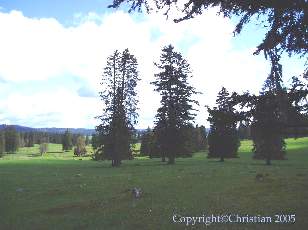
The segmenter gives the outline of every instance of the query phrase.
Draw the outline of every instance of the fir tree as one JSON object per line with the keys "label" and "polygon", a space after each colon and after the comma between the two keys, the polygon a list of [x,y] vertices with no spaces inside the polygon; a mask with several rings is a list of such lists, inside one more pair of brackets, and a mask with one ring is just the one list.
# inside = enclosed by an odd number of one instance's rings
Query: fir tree
{"label": "fir tree", "polygon": [[100,94],[105,106],[103,115],[99,116],[102,122],[97,128],[97,130],[102,137],[101,149],[96,150],[105,156],[102,158],[112,160],[112,166],[120,166],[122,159],[131,159],[132,155],[131,146],[134,129],[134,126],[137,122],[137,104],[138,102],[135,88],[139,80],[137,66],[137,61],[134,55],[130,54],[129,50],[127,49],[121,53],[116,50],[107,60],[107,64],[104,70],[102,82],[104,89]]}
{"label": "fir tree", "polygon": [[62,147],[63,151],[67,151],[71,150],[73,146],[72,141],[72,136],[71,132],[67,129],[64,134],[63,136],[62,143]]}
{"label": "fir tree", "polygon": [[4,154],[5,150],[5,137],[4,132],[0,131],[0,157]]}
{"label": "fir tree", "polygon": [[5,152],[8,152],[13,153],[17,151],[19,147],[19,135],[16,130],[13,126],[7,126],[4,131],[5,135]]}
{"label": "fir tree", "polygon": [[209,116],[208,120],[210,123],[210,130],[209,134],[208,139],[209,150],[208,157],[211,158],[219,157],[222,162],[224,161],[224,158],[230,158],[237,157],[237,152],[240,144],[239,140],[236,126],[239,119],[237,114],[236,114],[232,100],[227,90],[223,87],[219,93],[216,102],[217,106],[212,109],[208,108]]}
{"label": "fir tree", "polygon": [[140,155],[145,156],[150,156],[152,151],[153,139],[154,134],[152,130],[148,127],[144,134],[141,137]]}
{"label": "fir tree", "polygon": [[161,96],[161,107],[157,110],[156,119],[156,132],[158,144],[163,160],[166,155],[168,158],[168,164],[174,164],[175,158],[183,153],[185,138],[183,134],[183,129],[191,124],[190,122],[194,119],[195,115],[193,112],[193,104],[198,104],[196,100],[191,99],[191,96],[197,93],[193,87],[189,85],[188,80],[191,76],[190,66],[180,53],[174,51],[174,47],[170,45],[163,48],[160,58],[160,63],[154,63],[159,72],[155,74],[156,81],[152,82],[155,87],[155,91],[159,92]]}

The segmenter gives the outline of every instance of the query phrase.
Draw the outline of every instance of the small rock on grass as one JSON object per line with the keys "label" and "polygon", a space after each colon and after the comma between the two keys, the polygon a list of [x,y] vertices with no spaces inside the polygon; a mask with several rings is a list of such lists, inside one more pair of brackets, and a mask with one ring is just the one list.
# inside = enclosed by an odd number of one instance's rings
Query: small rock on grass
{"label": "small rock on grass", "polygon": [[18,188],[17,187],[16,192],[23,192],[25,190],[22,188]]}
{"label": "small rock on grass", "polygon": [[142,191],[141,188],[134,187],[132,190],[132,194],[135,199],[140,199],[142,195]]}

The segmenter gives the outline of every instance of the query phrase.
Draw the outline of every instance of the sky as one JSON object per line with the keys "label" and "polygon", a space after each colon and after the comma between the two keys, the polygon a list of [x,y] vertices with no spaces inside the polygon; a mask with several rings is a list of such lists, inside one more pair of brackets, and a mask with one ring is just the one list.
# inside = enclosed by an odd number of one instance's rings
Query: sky
{"label": "sky", "polygon": [[[179,12],[172,11],[168,20],[162,13],[128,13],[125,7],[117,10],[106,8],[113,0],[10,0],[6,1],[0,0],[0,124],[14,124],[35,127],[93,128],[100,123],[95,117],[103,113],[104,104],[99,97],[99,92],[103,90],[100,85],[102,72],[106,62],[106,58],[117,49],[121,51],[127,48],[137,57],[140,81],[137,87],[139,102],[139,120],[137,128],[153,127],[154,116],[159,105],[160,98],[150,83],[154,78],[155,69],[153,63],[159,60],[161,49],[171,43],[179,53],[180,51],[191,66],[193,76],[190,82],[201,94],[195,97],[200,104],[194,124],[209,126],[205,105],[214,106],[217,94],[223,85],[230,91],[240,92],[247,91],[258,93],[269,72],[270,66],[262,54],[257,56],[253,55],[255,48],[264,38],[265,29],[254,23],[246,26],[241,34],[234,38],[233,33],[237,18],[230,19],[217,15],[217,9],[213,8],[196,18],[175,24],[171,19],[179,17]],[[291,77],[300,74],[303,70],[304,61],[297,57],[284,56],[282,60],[284,80],[286,84]]]}

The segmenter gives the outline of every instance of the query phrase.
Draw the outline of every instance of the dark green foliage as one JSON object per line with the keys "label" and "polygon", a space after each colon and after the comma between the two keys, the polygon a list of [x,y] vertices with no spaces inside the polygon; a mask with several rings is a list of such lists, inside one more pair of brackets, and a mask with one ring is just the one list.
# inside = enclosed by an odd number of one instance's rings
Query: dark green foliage
{"label": "dark green foliage", "polygon": [[5,150],[5,137],[4,132],[0,131],[0,157],[4,154]]}
{"label": "dark green foliage", "polygon": [[116,50],[107,60],[107,64],[104,70],[102,84],[105,90],[99,93],[105,105],[104,114],[99,117],[103,123],[97,127],[98,133],[103,137],[98,139],[102,141],[99,145],[101,147],[96,150],[104,155],[101,158],[112,160],[112,166],[118,166],[121,164],[121,160],[126,159],[131,159],[132,157],[131,145],[133,142],[134,126],[137,122],[138,115],[136,111],[138,102],[135,90],[138,81],[137,60],[127,49],[121,53]]}
{"label": "dark green foliage", "polygon": [[86,146],[90,144],[91,142],[90,138],[87,134],[86,136],[85,143]]}
{"label": "dark green foliage", "polygon": [[101,134],[97,133],[95,133],[94,135],[93,133],[91,140],[91,144],[94,150],[98,149],[100,146],[101,148],[101,146],[103,142],[103,136]]}
{"label": "dark green foliage", "polygon": [[[307,0],[301,0],[265,1],[248,0],[244,1],[240,0],[186,0],[184,6],[176,8],[182,11],[183,15],[182,17],[174,20],[177,22],[189,19],[201,14],[209,8],[214,7],[219,7],[219,12],[226,17],[237,16],[241,17],[239,22],[236,26],[234,33],[237,34],[241,32],[244,25],[250,22],[251,19],[256,18],[261,26],[268,28],[268,30],[261,44],[259,44],[255,53],[259,53],[263,51],[266,53],[276,48],[286,51],[289,55],[296,54],[300,54],[304,56],[308,50],[308,32],[307,14]],[[131,6],[130,10],[141,10],[144,5],[149,12],[151,10],[147,3],[147,0],[113,0],[113,4],[108,7],[118,8],[123,2],[129,2]],[[178,4],[179,0],[173,0],[169,1],[161,0],[155,0],[156,5],[159,10],[165,10],[165,14],[168,15],[170,7],[174,7]]]}
{"label": "dark green foliage", "polygon": [[24,135],[24,139],[25,147],[33,147],[34,145],[34,132],[26,132]]}
{"label": "dark green foliage", "polygon": [[290,104],[292,105],[290,110],[288,112],[288,120],[287,122],[288,126],[286,132],[288,136],[298,137],[303,136],[308,136],[308,79],[308,69],[307,67],[305,74],[302,76],[292,78],[292,84],[288,92],[288,96]]}
{"label": "dark green foliage", "polygon": [[4,129],[5,141],[5,152],[13,153],[17,151],[19,147],[19,135],[16,130],[13,126],[8,126]]}
{"label": "dark green foliage", "polygon": [[144,156],[148,156],[152,155],[153,146],[154,138],[154,134],[153,130],[152,130],[148,127],[144,134],[141,137],[140,155]]}
{"label": "dark green foliage", "polygon": [[67,151],[72,149],[73,146],[72,141],[72,135],[68,129],[67,129],[64,134],[63,137],[62,141],[62,145],[63,151]]}
{"label": "dark green foliage", "polygon": [[239,101],[243,108],[245,105],[248,110],[246,113],[246,119],[252,119],[251,128],[251,136],[254,143],[254,159],[266,159],[267,164],[270,165],[273,159],[285,159],[285,145],[284,138],[286,130],[289,125],[288,122],[290,119],[290,113],[293,109],[291,103],[287,90],[282,87],[282,67],[279,63],[280,56],[277,51],[270,53],[271,65],[271,71],[264,84],[262,91],[259,96],[251,95],[247,93],[239,97]]}
{"label": "dark green foliage", "polygon": [[255,110],[253,114],[253,120],[251,128],[252,139],[254,143],[254,159],[266,159],[269,165],[271,160],[284,159],[285,151],[285,144],[283,136],[283,132],[284,124],[283,120],[279,119],[280,115],[279,102],[276,95],[268,91],[267,93],[260,96],[257,100]]}
{"label": "dark green foliage", "polygon": [[280,63],[279,64],[280,56],[277,50],[270,52],[271,67],[271,71],[265,82],[260,96],[256,98],[251,129],[252,138],[254,143],[254,159],[266,159],[268,165],[271,164],[271,159],[284,159],[285,152],[284,129],[288,120],[288,112],[291,106],[289,102],[286,90],[283,89],[282,84],[282,67]]}
{"label": "dark green foliage", "polygon": [[237,157],[237,152],[240,145],[239,139],[236,126],[239,120],[239,116],[235,111],[233,102],[227,90],[223,87],[219,93],[216,102],[217,106],[212,109],[208,108],[209,118],[207,119],[210,123],[210,131],[208,137],[208,141],[209,149],[208,158],[220,158],[221,161],[224,161],[224,158],[232,158]]}
{"label": "dark green foliage", "polygon": [[192,153],[200,151],[204,151],[206,148],[207,142],[206,131],[204,126],[198,127],[198,124],[195,128],[193,125],[189,125],[183,128],[184,141],[183,154],[185,156],[192,156]]}
{"label": "dark green foliage", "polygon": [[203,151],[206,150],[207,146],[207,133],[206,129],[203,125],[199,127],[198,124],[193,130],[193,135],[192,133],[193,138],[192,143],[193,141],[194,145],[195,152],[199,151]]}
{"label": "dark green foliage", "polygon": [[158,110],[156,116],[156,123],[155,132],[157,144],[157,147],[163,159],[167,155],[169,164],[173,164],[175,161],[175,157],[188,155],[184,153],[185,143],[185,135],[184,130],[191,125],[191,122],[194,118],[196,114],[192,113],[193,109],[193,104],[198,104],[196,100],[191,99],[191,96],[197,93],[193,87],[189,85],[188,80],[191,76],[190,66],[180,53],[174,51],[174,47],[170,45],[163,48],[160,58],[160,63],[155,63],[155,65],[158,69],[159,72],[154,76],[156,80],[152,83],[155,87],[155,91],[159,92],[161,96],[161,106]]}

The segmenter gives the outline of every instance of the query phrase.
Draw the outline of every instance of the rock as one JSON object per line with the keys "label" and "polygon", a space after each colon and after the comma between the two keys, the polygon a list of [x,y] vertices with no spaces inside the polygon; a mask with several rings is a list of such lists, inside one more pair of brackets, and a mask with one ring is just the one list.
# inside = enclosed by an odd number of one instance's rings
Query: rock
{"label": "rock", "polygon": [[135,199],[137,199],[141,198],[142,192],[141,188],[134,187],[132,190],[132,194]]}
{"label": "rock", "polygon": [[263,181],[264,179],[264,178],[263,174],[259,173],[256,175],[256,180],[259,181]]}
{"label": "rock", "polygon": [[17,187],[16,192],[23,192],[25,190],[22,188],[18,188]]}

